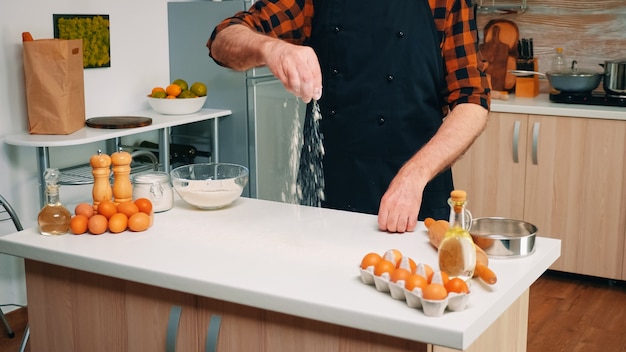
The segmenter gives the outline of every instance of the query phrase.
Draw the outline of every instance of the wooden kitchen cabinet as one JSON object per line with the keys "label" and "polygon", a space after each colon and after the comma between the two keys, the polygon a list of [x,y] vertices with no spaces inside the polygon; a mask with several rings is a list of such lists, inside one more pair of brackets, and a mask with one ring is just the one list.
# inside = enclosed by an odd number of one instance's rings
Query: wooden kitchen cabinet
{"label": "wooden kitchen cabinet", "polygon": [[[486,216],[501,216],[525,220],[536,225],[541,236],[562,239],[562,255],[551,268],[557,270],[614,279],[626,279],[625,253],[626,213],[626,121],[585,118],[499,113],[492,113],[487,129],[470,149],[453,167],[455,187],[468,190],[469,208],[475,217]],[[517,141],[518,154],[513,153]],[[532,144],[535,137],[536,149]]]}
{"label": "wooden kitchen cabinet", "polygon": [[195,296],[188,294],[110,277],[38,262],[26,260],[29,316],[37,316],[39,319],[29,319],[31,332],[29,344],[32,351],[90,351],[94,352],[127,351],[157,351],[174,352],[166,349],[166,341],[168,322],[172,306],[182,307],[176,342],[176,351],[200,351],[195,311]]}
{"label": "wooden kitchen cabinet", "polygon": [[375,351],[382,352],[403,351],[426,352],[428,348],[427,344],[327,323],[280,313],[203,297],[198,297],[198,313],[202,339],[205,342],[210,320],[213,315],[218,315],[222,317],[217,346],[217,351],[274,351],[278,352],[285,351],[313,352],[322,351]]}

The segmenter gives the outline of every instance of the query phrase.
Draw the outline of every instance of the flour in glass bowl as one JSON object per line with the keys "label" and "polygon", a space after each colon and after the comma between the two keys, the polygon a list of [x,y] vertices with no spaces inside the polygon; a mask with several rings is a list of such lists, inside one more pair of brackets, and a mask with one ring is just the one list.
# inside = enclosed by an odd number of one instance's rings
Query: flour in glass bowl
{"label": "flour in glass bowl", "polygon": [[183,187],[175,187],[176,190],[183,199],[194,206],[204,209],[214,209],[223,207],[230,204],[242,194],[243,187],[233,179],[227,179],[223,180],[197,180],[187,181],[187,186]]}

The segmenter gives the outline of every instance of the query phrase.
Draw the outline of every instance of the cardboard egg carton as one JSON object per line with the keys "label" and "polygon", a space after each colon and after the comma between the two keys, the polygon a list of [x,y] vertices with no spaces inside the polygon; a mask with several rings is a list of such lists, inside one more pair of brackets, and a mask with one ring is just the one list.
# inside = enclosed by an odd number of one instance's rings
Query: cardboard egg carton
{"label": "cardboard egg carton", "polygon": [[[399,280],[396,282],[390,282],[390,273],[384,273],[379,276],[374,274],[374,266],[370,266],[365,269],[359,267],[361,280],[364,284],[374,286],[378,292],[389,293],[393,299],[400,300],[404,300],[408,306],[412,308],[421,309],[426,316],[433,317],[438,317],[443,315],[446,310],[452,312],[465,310],[471,293],[463,293],[449,292],[446,298],[442,300],[431,300],[423,298],[421,288],[415,288],[411,291],[405,289],[405,280]],[[443,284],[443,280],[440,271],[433,274],[432,282]],[[423,263],[417,265],[416,273],[425,277],[426,274]]]}

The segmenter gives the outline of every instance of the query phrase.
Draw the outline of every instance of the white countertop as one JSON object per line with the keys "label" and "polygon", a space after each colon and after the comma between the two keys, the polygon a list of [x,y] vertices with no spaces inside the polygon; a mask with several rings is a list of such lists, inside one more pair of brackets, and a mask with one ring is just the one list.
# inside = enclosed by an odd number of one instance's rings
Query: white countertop
{"label": "white countertop", "polygon": [[114,234],[48,237],[41,236],[34,227],[19,233],[0,236],[0,252],[21,257],[255,307],[458,349],[465,349],[489,327],[560,255],[560,240],[537,237],[535,253],[525,258],[490,261],[490,266],[498,276],[498,283],[491,287],[473,279],[468,308],[461,312],[447,312],[441,317],[426,317],[421,310],[409,308],[404,301],[397,301],[360,281],[358,266],[363,256],[370,251],[382,253],[395,247],[416,261],[436,267],[437,261],[436,251],[430,245],[422,223],[414,233],[389,234],[378,231],[376,216],[245,198],[240,198],[230,207],[211,211],[194,209],[177,199],[173,210],[155,215],[153,227],[144,232]]}
{"label": "white countertop", "polygon": [[6,136],[4,141],[8,144],[20,146],[41,147],[55,147],[77,145],[105,140],[175,126],[227,116],[232,114],[231,110],[215,109],[202,109],[196,113],[184,115],[163,115],[158,113],[151,109],[144,110],[123,114],[123,116],[139,116],[152,118],[152,125],[134,128],[118,129],[108,129],[92,128],[86,126],[71,134],[67,135],[46,135],[30,134],[27,132],[23,132]]}
{"label": "white countertop", "polygon": [[491,99],[491,112],[519,113],[523,114],[546,115],[593,118],[622,120],[626,120],[626,107],[605,106],[591,105],[556,103],[550,101],[548,94],[542,94],[533,98],[521,98],[517,97],[513,94],[509,94],[509,100],[501,100]]}

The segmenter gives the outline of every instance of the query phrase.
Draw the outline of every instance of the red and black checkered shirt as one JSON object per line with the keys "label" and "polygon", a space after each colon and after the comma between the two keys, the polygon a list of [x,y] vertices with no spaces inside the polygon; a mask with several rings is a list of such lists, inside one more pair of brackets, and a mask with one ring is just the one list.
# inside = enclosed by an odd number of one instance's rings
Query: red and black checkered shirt
{"label": "red and black checkered shirt", "polygon": [[[490,88],[490,83],[484,71],[484,62],[478,52],[477,45],[477,31],[471,0],[429,0],[429,4],[432,10],[436,28],[442,41],[441,47],[446,69],[447,95],[446,99],[450,108],[461,103],[475,103],[489,110],[490,100],[489,94]],[[314,12],[313,0],[262,0],[257,2],[247,11],[242,11],[223,21],[217,26],[207,44],[210,50],[213,39],[219,31],[233,24],[242,24],[273,37],[279,38],[295,44],[306,44],[311,34],[311,25]]]}

